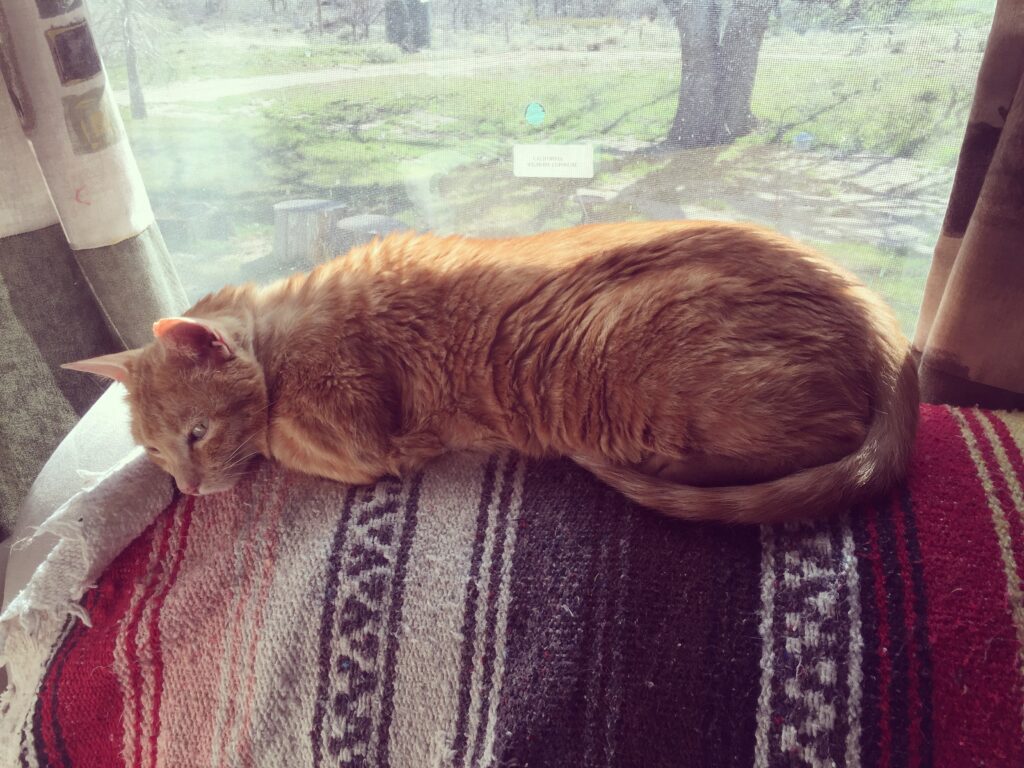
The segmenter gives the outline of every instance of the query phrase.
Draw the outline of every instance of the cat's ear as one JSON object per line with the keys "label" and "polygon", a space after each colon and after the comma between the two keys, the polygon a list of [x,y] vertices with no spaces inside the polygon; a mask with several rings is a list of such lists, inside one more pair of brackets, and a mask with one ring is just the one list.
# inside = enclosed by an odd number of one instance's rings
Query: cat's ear
{"label": "cat's ear", "polygon": [[233,345],[224,334],[208,321],[179,317],[159,319],[153,326],[153,332],[158,342],[174,352],[203,361],[225,361],[234,357]]}
{"label": "cat's ear", "polygon": [[131,366],[138,351],[130,350],[60,365],[61,368],[100,375],[126,385],[131,377]]}

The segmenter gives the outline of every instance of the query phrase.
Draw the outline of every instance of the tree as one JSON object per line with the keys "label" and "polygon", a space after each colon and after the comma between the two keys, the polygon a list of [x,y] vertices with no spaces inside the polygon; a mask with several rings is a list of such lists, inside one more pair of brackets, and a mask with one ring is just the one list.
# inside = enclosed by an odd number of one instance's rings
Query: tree
{"label": "tree", "polygon": [[701,147],[727,143],[750,132],[754,124],[750,105],[760,49],[776,0],[733,0],[723,21],[723,0],[662,0],[676,25],[680,40],[681,78],[677,109],[665,145],[677,147]]}
{"label": "tree", "polygon": [[711,146],[727,143],[751,132],[755,122],[751,110],[751,100],[760,51],[772,12],[786,6],[805,19],[828,25],[845,25],[868,18],[889,23],[906,11],[910,0],[743,0],[661,0],[673,19],[679,35],[681,58],[681,79],[676,113],[663,145],[681,148]]}
{"label": "tree", "polygon": [[123,57],[128,85],[130,111],[133,118],[142,119],[148,117],[141,73],[142,65],[149,72],[162,62],[155,40],[159,35],[155,16],[143,0],[110,0],[106,2],[98,2],[93,5],[93,25],[105,64],[109,66]]}
{"label": "tree", "polygon": [[124,0],[123,7],[123,39],[128,78],[129,98],[131,115],[135,119],[145,119],[148,115],[138,67],[136,46],[134,32],[135,21],[133,0]]}
{"label": "tree", "polygon": [[338,20],[349,25],[351,29],[351,40],[369,39],[370,25],[374,23],[384,10],[384,4],[378,0],[349,0],[339,4],[342,8],[342,14]]}
{"label": "tree", "polygon": [[430,45],[429,4],[420,0],[388,0],[385,7],[385,29],[387,41],[398,45],[406,52],[414,52]]}

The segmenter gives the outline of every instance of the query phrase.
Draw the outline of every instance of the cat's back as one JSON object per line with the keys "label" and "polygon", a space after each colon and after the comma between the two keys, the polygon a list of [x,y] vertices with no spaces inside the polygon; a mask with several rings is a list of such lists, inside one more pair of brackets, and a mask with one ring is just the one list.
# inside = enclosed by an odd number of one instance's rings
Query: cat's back
{"label": "cat's back", "polygon": [[[641,258],[649,249],[679,244],[696,238],[703,250],[719,250],[726,252],[745,245],[769,249],[786,238],[769,230],[743,223],[706,221],[645,221],[590,224],[527,235],[494,238],[407,232],[397,233],[354,248],[325,265],[327,273],[399,273],[425,270],[441,274],[495,266],[551,271],[570,267],[612,253],[635,254]],[[699,255],[694,249],[688,255]],[[687,256],[683,251],[676,256]]]}
{"label": "cat's back", "polygon": [[845,306],[856,312],[887,312],[853,275],[830,261],[814,249],[774,231],[747,223],[704,221],[597,223],[521,237],[489,240],[468,238],[460,240],[457,248],[449,250],[447,240],[435,240],[416,257],[444,266],[446,273],[460,278],[475,274],[485,275],[496,296],[506,295],[526,315],[552,308],[612,301],[654,303],[676,301],[692,296],[729,305],[731,313],[758,312],[784,321],[791,308],[822,313],[828,307]]}
{"label": "cat's back", "polygon": [[330,269],[407,280],[415,277],[448,279],[482,274],[526,284],[533,279],[550,279],[569,272],[593,271],[596,276],[621,279],[653,271],[705,267],[720,275],[743,275],[749,277],[821,278],[821,272],[846,278],[850,276],[810,248],[775,231],[748,223],[693,220],[598,223],[522,236],[494,238],[408,233],[397,234],[358,248],[338,258]]}
{"label": "cat's back", "polygon": [[611,303],[617,306],[675,304],[692,298],[715,312],[727,308],[734,320],[746,315],[754,324],[784,325],[787,319],[805,322],[808,314],[819,316],[815,323],[849,327],[848,312],[889,323],[888,311],[858,280],[811,249],[774,231],[748,224],[705,221],[597,223],[520,237],[486,238],[409,233],[396,234],[356,248],[304,275],[295,275],[270,290],[266,296],[297,297],[305,314],[357,314],[378,317],[443,318],[444,327],[459,321],[489,328],[500,335],[503,326],[545,323],[546,315]]}
{"label": "cat's back", "polygon": [[[733,443],[770,449],[780,433],[803,434],[811,422],[826,441],[847,430],[851,441],[862,436],[861,414],[866,413],[880,347],[899,345],[899,331],[889,310],[850,275],[804,245],[772,231],[744,224],[693,221],[595,225],[511,240],[496,247],[524,287],[516,289],[519,298],[502,312],[488,357],[504,405],[530,414],[519,432],[547,435],[546,440],[565,447],[580,441],[593,430],[588,413],[619,414],[610,424],[673,423],[678,434],[735,433]],[[732,429],[737,411],[757,417],[742,420],[743,430]],[[814,418],[821,413],[832,414],[832,420]]]}
{"label": "cat's back", "polygon": [[397,311],[443,318],[445,328],[460,321],[518,339],[542,325],[557,334],[562,323],[550,323],[553,314],[566,318],[590,317],[603,306],[610,321],[616,322],[629,307],[643,307],[656,314],[659,306],[676,305],[676,319],[696,323],[727,311],[731,325],[774,326],[831,327],[844,336],[865,322],[892,326],[891,313],[853,276],[807,246],[771,230],[743,223],[703,221],[597,223],[525,236],[494,239],[409,233],[394,235],[359,248],[314,271],[306,282],[313,286],[345,285],[356,290],[344,301],[329,301],[331,306],[369,303],[391,314]]}

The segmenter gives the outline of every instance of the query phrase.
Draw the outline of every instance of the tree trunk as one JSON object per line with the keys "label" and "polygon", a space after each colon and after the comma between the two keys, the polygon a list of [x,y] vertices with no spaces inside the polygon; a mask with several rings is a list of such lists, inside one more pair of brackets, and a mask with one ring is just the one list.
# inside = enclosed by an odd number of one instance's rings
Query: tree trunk
{"label": "tree trunk", "polygon": [[750,107],[759,54],[774,0],[734,0],[722,37],[720,48],[720,64],[719,97],[722,105],[723,135],[726,142],[750,133],[754,126],[754,120]]}
{"label": "tree trunk", "polygon": [[673,2],[666,1],[666,5],[673,14],[680,40],[681,66],[681,80],[676,113],[665,143],[671,146],[686,147],[700,147],[721,143],[722,108],[717,96],[719,71],[719,46],[718,42],[720,15],[718,0],[677,0]]}
{"label": "tree trunk", "polygon": [[147,118],[147,112],[143,90],[138,70],[136,51],[133,34],[133,0],[124,0],[123,11],[123,37],[125,50],[131,117],[135,119],[143,119]]}
{"label": "tree trunk", "polygon": [[720,0],[663,0],[675,22],[680,39],[681,65],[681,82],[676,114],[664,144],[676,147],[700,147],[724,144],[750,132],[753,126],[750,104],[760,50],[774,0],[733,0],[725,25],[722,31]]}

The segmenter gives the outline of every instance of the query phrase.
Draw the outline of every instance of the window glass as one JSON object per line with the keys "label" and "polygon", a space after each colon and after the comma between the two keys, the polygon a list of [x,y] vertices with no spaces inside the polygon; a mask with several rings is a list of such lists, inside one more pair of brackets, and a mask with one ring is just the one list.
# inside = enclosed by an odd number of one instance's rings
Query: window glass
{"label": "window glass", "polygon": [[226,283],[267,279],[311,265],[374,235],[401,227],[491,236],[527,233],[592,221],[694,218],[747,220],[767,224],[820,247],[884,294],[911,333],[950,184],[995,0],[502,0],[320,0],[90,0],[91,11],[107,68],[160,225],[191,299]]}

